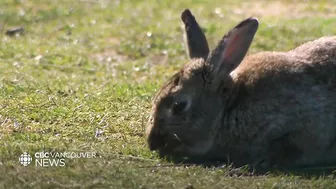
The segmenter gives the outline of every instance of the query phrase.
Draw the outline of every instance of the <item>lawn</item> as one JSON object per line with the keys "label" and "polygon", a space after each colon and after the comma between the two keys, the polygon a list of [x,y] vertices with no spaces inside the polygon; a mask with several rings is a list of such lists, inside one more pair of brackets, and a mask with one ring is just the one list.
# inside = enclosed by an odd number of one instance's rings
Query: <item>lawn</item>
{"label": "lawn", "polygon": [[[306,41],[326,35],[336,34],[336,1],[259,1],[173,0],[168,1],[148,0],[0,0],[0,179],[0,188],[180,188],[336,188],[335,174],[316,174],[312,175],[277,172],[256,175],[242,170],[232,170],[227,164],[215,167],[183,164],[176,165],[166,160],[159,159],[157,153],[148,151],[144,134],[152,97],[163,82],[182,66],[187,59],[183,41],[180,14],[186,8],[190,8],[205,31],[212,49],[226,31],[247,17],[254,16],[260,20],[260,27],[249,53],[270,50],[286,51]],[[27,152],[32,156],[39,151],[52,152],[96,152],[96,158],[66,159],[66,166],[35,166],[35,161],[27,166],[20,165],[19,158],[23,152]],[[7,36],[6,31],[12,30],[18,27],[24,28],[23,32]]]}

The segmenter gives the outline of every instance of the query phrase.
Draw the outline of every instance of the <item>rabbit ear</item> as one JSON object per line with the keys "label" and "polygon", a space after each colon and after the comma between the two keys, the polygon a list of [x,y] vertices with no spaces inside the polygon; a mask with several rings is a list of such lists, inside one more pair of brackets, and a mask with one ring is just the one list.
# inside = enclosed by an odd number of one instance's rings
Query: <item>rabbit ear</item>
{"label": "rabbit ear", "polygon": [[187,9],[182,12],[181,17],[182,22],[183,20],[185,31],[185,38],[187,46],[187,51],[190,58],[190,59],[197,58],[202,58],[206,59],[208,57],[209,51],[208,43],[206,38],[203,32],[197,22],[195,18],[192,14],[189,9]]}
{"label": "rabbit ear", "polygon": [[218,45],[209,57],[207,61],[211,68],[211,72],[214,78],[220,77],[221,78],[227,76],[232,71],[240,64],[247,52],[251,44],[257,30],[259,24],[257,19],[252,17],[245,20],[240,23],[225,35],[219,43]]}

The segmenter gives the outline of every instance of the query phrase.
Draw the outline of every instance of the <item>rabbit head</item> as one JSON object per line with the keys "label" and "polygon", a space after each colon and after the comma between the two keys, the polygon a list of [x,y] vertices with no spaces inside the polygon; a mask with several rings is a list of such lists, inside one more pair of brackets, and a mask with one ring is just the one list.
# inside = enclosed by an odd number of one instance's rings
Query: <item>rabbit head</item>
{"label": "rabbit head", "polygon": [[178,73],[174,74],[164,86],[159,91],[154,98],[148,125],[147,124],[146,133],[148,144],[150,149],[159,151],[161,155],[167,155],[191,157],[205,157],[211,150],[216,142],[216,137],[222,124],[225,112],[231,102],[234,88],[231,81],[230,72],[234,70],[240,63],[243,59],[253,39],[258,27],[258,21],[254,18],[249,18],[241,22],[224,36],[220,41],[217,47],[209,54],[209,50],[207,40],[191,12],[187,9],[182,13],[181,18],[185,26],[186,40],[190,60]]}

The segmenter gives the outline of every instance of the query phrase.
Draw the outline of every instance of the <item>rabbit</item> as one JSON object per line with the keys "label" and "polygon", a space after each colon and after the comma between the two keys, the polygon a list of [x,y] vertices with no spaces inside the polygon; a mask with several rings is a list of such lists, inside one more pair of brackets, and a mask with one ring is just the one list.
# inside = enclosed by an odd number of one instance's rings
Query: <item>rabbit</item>
{"label": "rabbit", "polygon": [[145,132],[148,146],[151,151],[158,151],[161,157],[183,157],[191,160],[212,161],[223,161],[237,166],[248,165],[265,168],[280,167],[291,168],[330,165],[336,165],[336,37],[322,37],[313,41],[307,42],[288,52],[262,52],[246,55],[259,26],[258,18],[251,17],[242,21],[227,33],[220,41],[213,51],[209,52],[208,41],[190,10],[186,9],[182,12],[181,17],[185,27],[187,50],[190,60],[164,84],[154,97],[148,123]]}

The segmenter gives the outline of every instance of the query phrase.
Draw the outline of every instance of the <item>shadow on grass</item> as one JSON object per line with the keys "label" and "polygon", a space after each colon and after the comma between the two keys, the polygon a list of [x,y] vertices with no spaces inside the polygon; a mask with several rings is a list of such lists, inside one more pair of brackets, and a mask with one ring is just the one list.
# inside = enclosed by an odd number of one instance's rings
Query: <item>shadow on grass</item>
{"label": "shadow on grass", "polygon": [[200,166],[206,168],[225,168],[228,170],[227,175],[230,176],[260,176],[271,175],[275,176],[286,175],[299,176],[310,179],[311,178],[317,178],[322,177],[329,176],[336,179],[336,165],[317,166],[313,167],[305,167],[285,168],[287,167],[268,168],[254,167],[250,165],[236,166],[232,163],[225,163],[227,162],[213,160],[209,161],[204,161],[200,159],[192,159],[177,157],[167,156],[162,157],[163,158],[177,166]]}

